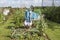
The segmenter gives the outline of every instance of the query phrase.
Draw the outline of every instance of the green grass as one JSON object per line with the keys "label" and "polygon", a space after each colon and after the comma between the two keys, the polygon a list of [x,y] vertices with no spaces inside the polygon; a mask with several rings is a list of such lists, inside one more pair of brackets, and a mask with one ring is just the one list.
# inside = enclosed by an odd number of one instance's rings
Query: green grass
{"label": "green grass", "polygon": [[49,28],[49,25],[48,27],[45,31],[51,40],[60,40],[60,24],[53,22],[50,21],[48,22],[52,28]]}
{"label": "green grass", "polygon": [[[59,28],[57,29],[55,29],[53,30],[49,28],[48,27],[45,31],[51,40],[60,40],[60,28],[59,30],[60,24],[54,23],[55,22],[50,22],[48,22],[53,24],[51,25],[54,25],[55,28]],[[1,27],[0,25],[0,40],[10,40],[10,38],[6,36],[10,35],[11,31],[12,30],[5,28],[10,24],[6,24],[9,22],[6,22],[3,26],[3,23]],[[45,40],[42,38],[41,36],[41,40]],[[52,26],[52,27],[53,27],[54,26]]]}

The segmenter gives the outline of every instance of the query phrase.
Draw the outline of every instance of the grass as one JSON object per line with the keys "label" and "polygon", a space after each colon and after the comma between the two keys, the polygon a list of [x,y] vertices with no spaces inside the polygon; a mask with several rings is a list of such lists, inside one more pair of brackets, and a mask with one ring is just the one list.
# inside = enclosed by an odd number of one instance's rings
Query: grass
{"label": "grass", "polygon": [[51,40],[60,40],[60,24],[53,22],[49,21],[48,23],[51,25],[52,29],[50,27],[49,29],[49,25],[48,27],[45,31]]}
{"label": "grass", "polygon": [[[51,24],[55,26],[54,27],[58,28],[59,29],[55,29],[53,30],[49,28],[48,27],[45,31],[51,40],[60,40],[60,28],[59,30],[60,24],[54,23],[55,22],[49,22],[50,24],[53,23]],[[10,25],[6,23],[8,23],[7,21],[5,24],[0,26],[0,40],[12,40],[8,37],[6,36],[10,35],[11,31],[11,30],[6,28],[6,26]],[[42,38],[41,36],[41,40],[45,40]],[[53,27],[53,26],[52,26],[52,27]]]}

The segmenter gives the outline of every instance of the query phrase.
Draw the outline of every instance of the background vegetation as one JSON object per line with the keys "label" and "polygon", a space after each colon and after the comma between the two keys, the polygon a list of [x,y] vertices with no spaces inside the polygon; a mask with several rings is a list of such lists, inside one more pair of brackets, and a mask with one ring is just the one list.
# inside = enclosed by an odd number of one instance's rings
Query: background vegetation
{"label": "background vegetation", "polygon": [[[1,11],[0,14],[0,40],[15,40],[13,39],[20,40],[44,40],[44,37],[42,35],[42,31],[40,30],[44,29],[44,31],[47,35],[48,35],[49,39],[54,40],[60,40],[60,23],[59,25],[60,21],[60,17],[59,19],[60,15],[60,7],[42,7],[44,8],[39,7],[35,7],[34,10],[34,12],[39,13],[41,12],[39,11],[43,11],[40,13],[45,14],[45,18],[41,21],[40,20],[36,22],[36,21],[34,21],[35,23],[33,24],[37,25],[33,28],[28,30],[28,32],[24,31],[28,29],[25,29],[23,25],[24,19],[24,13],[26,9],[24,8],[18,9],[20,8],[12,8],[11,10],[11,14],[7,16],[7,20],[5,21],[3,20],[4,16]],[[13,36],[12,33],[16,30],[17,30],[15,34]],[[4,8],[0,8],[2,11],[3,9]],[[41,24],[45,24],[43,25]],[[44,26],[44,28],[42,27]],[[44,21],[45,22],[43,22],[43,21]],[[47,26],[46,27],[46,25],[47,25]]]}

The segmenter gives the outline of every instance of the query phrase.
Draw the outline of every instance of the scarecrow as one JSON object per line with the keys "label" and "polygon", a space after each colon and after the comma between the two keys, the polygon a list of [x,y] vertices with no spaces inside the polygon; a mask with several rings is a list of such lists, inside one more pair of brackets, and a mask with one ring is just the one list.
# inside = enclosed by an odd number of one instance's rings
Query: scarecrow
{"label": "scarecrow", "polygon": [[33,21],[35,20],[39,20],[40,19],[40,15],[34,12],[34,10],[33,6],[31,7],[26,9],[25,13],[25,17],[24,26],[28,27],[26,28],[31,28],[32,24],[33,26]]}
{"label": "scarecrow", "polygon": [[9,15],[10,10],[5,8],[3,11],[4,19],[2,20],[6,20],[7,18],[8,13]]}

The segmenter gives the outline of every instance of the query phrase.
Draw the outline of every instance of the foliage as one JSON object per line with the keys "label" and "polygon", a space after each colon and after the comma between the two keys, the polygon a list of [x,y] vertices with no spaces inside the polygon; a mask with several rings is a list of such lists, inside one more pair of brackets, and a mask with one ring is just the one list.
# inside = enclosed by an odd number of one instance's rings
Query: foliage
{"label": "foliage", "polygon": [[15,27],[20,27],[22,24],[24,19],[23,12],[22,14],[21,10],[17,10],[19,9],[15,10],[15,11],[13,15],[13,21],[15,25]]}
{"label": "foliage", "polygon": [[45,14],[45,17],[50,20],[56,22],[60,23],[60,7],[45,7],[43,10],[43,14]]}
{"label": "foliage", "polygon": [[[12,30],[12,29],[11,30],[6,28],[6,26],[13,26],[13,24],[14,24],[15,27],[14,28],[16,28],[16,27],[22,27],[23,26],[23,22],[24,22],[24,9],[21,10],[21,9],[15,9],[14,14],[12,14],[13,16],[9,18],[4,24],[4,25],[2,24],[2,26],[0,25],[0,36],[1,37],[0,40],[11,40],[10,37],[6,37],[6,36],[11,36],[11,33],[13,33],[14,30],[16,30],[16,33],[12,36],[12,38],[16,38],[16,40],[44,40],[44,37],[41,36],[43,33],[42,33],[42,28],[44,32],[46,32],[50,39],[51,38],[51,40],[60,40],[60,38],[59,38],[60,36],[59,35],[60,35],[60,29],[56,29],[53,31],[48,28],[47,28],[47,25],[46,22],[49,24],[48,27],[50,26],[52,26],[50,27],[52,29],[51,27],[53,27],[53,26],[55,27],[58,28],[60,25],[58,25],[54,23],[51,23],[50,21],[48,22],[47,21],[45,22],[45,19],[44,18],[41,18],[41,20],[38,20],[38,21],[34,21],[34,24],[36,24],[36,27],[30,29],[25,29],[25,28],[17,28],[17,29],[14,29]],[[45,13],[47,16],[46,18],[48,17],[48,15],[51,16],[49,14],[51,12],[51,10],[53,10],[53,8],[51,9],[51,8],[45,8],[43,9],[41,7],[42,13]],[[40,8],[37,9],[37,8],[34,11],[37,13],[40,11]],[[10,22],[13,22],[13,23],[10,23]],[[48,12],[49,9],[50,11]],[[42,15],[42,14],[39,14]],[[12,18],[10,19],[10,18]],[[3,30],[5,30],[3,31]],[[22,11],[23,10],[23,11]],[[46,14],[47,13],[47,14]],[[48,14],[48,15],[47,14]],[[45,28],[46,28],[46,29]],[[53,35],[54,34],[54,35]]]}
{"label": "foliage", "polygon": [[3,20],[3,15],[4,14],[0,13],[0,22],[4,21]]}

